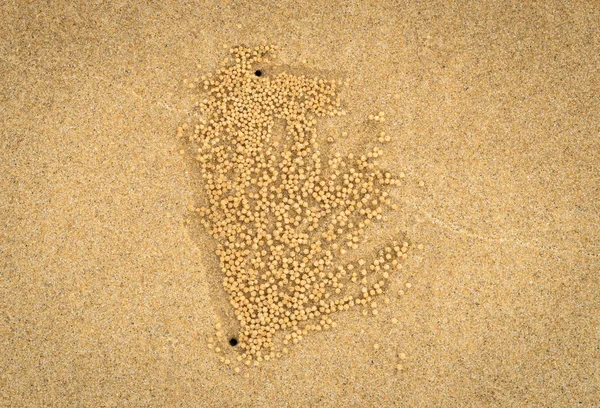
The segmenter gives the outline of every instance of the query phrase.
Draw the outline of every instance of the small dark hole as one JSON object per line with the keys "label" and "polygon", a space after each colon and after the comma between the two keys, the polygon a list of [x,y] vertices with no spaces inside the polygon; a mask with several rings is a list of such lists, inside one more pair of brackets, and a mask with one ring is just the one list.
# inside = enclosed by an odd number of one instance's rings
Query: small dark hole
{"label": "small dark hole", "polygon": [[262,75],[262,71],[261,70],[257,70],[256,72],[255,70],[255,75],[259,77]]}
{"label": "small dark hole", "polygon": [[229,344],[232,346],[236,346],[238,344],[238,340],[236,338],[232,338],[229,340]]}

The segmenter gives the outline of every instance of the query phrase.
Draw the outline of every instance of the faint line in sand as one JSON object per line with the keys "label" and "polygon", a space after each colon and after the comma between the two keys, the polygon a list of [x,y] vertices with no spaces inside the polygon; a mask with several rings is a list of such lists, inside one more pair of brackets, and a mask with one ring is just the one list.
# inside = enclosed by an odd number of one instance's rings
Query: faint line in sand
{"label": "faint line in sand", "polygon": [[429,212],[425,211],[414,202],[406,199],[405,203],[410,205],[421,215],[426,218],[429,222],[453,233],[466,236],[475,239],[487,242],[507,243],[522,247],[546,251],[558,254],[578,255],[583,257],[596,258],[600,257],[599,253],[589,252],[589,249],[581,247],[576,247],[572,249],[562,248],[541,243],[525,241],[517,236],[498,236],[484,235],[471,232],[461,226],[445,221]]}

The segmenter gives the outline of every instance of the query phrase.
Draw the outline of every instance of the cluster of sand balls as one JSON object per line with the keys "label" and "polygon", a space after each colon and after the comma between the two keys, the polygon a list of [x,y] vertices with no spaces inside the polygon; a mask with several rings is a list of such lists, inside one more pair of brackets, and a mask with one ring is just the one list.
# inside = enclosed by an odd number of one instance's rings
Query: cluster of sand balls
{"label": "cluster of sand balls", "polygon": [[[255,48],[235,47],[230,50],[231,60],[214,73],[197,79],[197,83],[205,92],[205,98],[198,101],[199,117],[197,123],[179,128],[179,134],[190,139],[205,183],[207,198],[205,205],[194,209],[200,221],[218,243],[217,249],[224,286],[239,323],[238,358],[248,364],[276,357],[288,351],[287,346],[298,342],[311,331],[320,331],[335,325],[331,314],[358,306],[377,315],[377,297],[385,292],[391,275],[406,255],[408,242],[393,242],[369,255],[361,254],[359,250],[365,231],[373,221],[381,220],[384,209],[391,205],[387,189],[399,182],[393,175],[378,168],[373,161],[384,153],[377,146],[361,156],[336,154],[324,161],[317,142],[316,117],[344,115],[338,94],[340,82],[283,73],[268,75],[256,69],[275,47],[260,46]],[[277,120],[285,123],[285,136],[276,138],[273,130]]]}

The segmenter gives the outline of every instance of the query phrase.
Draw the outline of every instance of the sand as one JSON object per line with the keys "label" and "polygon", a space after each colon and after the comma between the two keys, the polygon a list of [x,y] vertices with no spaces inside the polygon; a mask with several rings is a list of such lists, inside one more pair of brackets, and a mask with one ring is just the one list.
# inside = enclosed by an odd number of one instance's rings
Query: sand
{"label": "sand", "polygon": [[[596,2],[436,2],[399,4],[382,1],[344,2],[231,2],[81,3],[63,1],[33,4],[6,2],[0,6],[0,153],[0,406],[366,406],[596,406],[600,398],[600,209],[600,60],[600,10]],[[210,265],[211,242],[197,239],[187,210],[197,193],[186,155],[181,155],[175,129],[189,116],[194,98],[182,81],[215,69],[226,54],[223,45],[264,43],[279,45],[279,63],[305,71],[352,81],[341,96],[349,115],[322,125],[350,134],[339,150],[362,144],[361,122],[369,114],[386,111],[385,130],[392,138],[380,163],[396,173],[407,173],[398,212],[387,223],[407,232],[417,246],[408,258],[406,279],[413,285],[401,296],[399,283],[378,316],[363,317],[358,309],[337,315],[338,327],[308,336],[284,358],[237,374],[206,347],[217,311]]]}

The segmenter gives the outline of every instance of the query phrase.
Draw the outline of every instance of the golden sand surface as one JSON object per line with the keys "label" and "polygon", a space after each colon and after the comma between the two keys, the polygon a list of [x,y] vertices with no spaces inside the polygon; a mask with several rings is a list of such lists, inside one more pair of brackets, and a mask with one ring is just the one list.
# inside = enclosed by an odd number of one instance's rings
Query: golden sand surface
{"label": "golden sand surface", "polygon": [[[7,1],[0,5],[0,358],[0,407],[230,406],[357,407],[401,406],[532,406],[597,406],[600,396],[600,7],[596,1],[500,2],[388,2],[384,1],[320,2],[29,2]],[[200,183],[176,129],[192,116],[198,93],[183,82],[216,70],[232,45],[253,46],[265,43],[279,46],[274,66],[302,75],[349,81],[340,94],[346,116],[322,119],[316,129],[335,138],[330,150],[343,153],[360,149],[373,132],[385,131],[392,139],[382,147],[381,167],[404,177],[397,208],[372,235],[392,229],[404,232],[413,244],[402,274],[394,276],[377,315],[363,316],[359,307],[335,314],[336,327],[308,334],[281,357],[254,366],[236,365],[235,351],[225,348],[235,363],[226,365],[208,345],[218,319],[227,319],[226,300],[218,279],[214,240],[203,234],[189,208],[197,204]],[[367,118],[383,111],[387,120],[374,126]]]}

